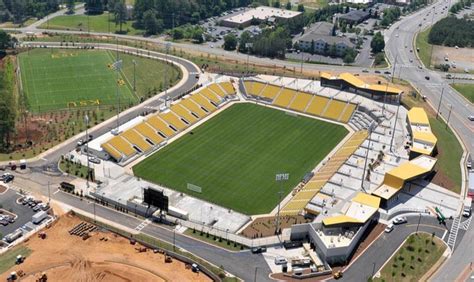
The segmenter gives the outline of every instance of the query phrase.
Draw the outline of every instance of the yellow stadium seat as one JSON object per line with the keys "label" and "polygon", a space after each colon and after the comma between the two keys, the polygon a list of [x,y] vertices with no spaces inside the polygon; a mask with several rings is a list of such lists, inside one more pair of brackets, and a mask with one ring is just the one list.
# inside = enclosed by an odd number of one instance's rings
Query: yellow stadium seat
{"label": "yellow stadium seat", "polygon": [[195,103],[193,100],[188,98],[181,101],[180,104],[185,107],[190,111],[196,114],[201,118],[207,115],[209,113],[207,113],[201,108],[199,104]]}
{"label": "yellow stadium seat", "polygon": [[296,111],[303,112],[313,96],[313,95],[301,92],[297,94],[292,103],[290,104],[289,108]]}
{"label": "yellow stadium seat", "polygon": [[263,90],[260,95],[262,97],[268,98],[270,99],[274,99],[275,96],[280,92],[282,88],[281,87],[269,84],[267,84],[267,85]]}
{"label": "yellow stadium seat", "polygon": [[169,137],[173,136],[175,133],[176,132],[172,130],[165,121],[164,121],[157,115],[155,115],[151,117],[145,121],[154,128],[159,131],[166,136]]}
{"label": "yellow stadium seat", "polygon": [[346,123],[348,122],[352,115],[356,107],[357,106],[351,103],[347,105],[345,110],[344,111],[344,112],[340,118],[340,121]]}
{"label": "yellow stadium seat", "polygon": [[281,92],[278,96],[273,102],[273,104],[278,106],[281,107],[286,108],[290,103],[294,97],[297,91],[286,88],[281,91]]}
{"label": "yellow stadium seat", "polygon": [[338,120],[339,116],[341,116],[343,110],[345,106],[345,102],[344,102],[337,100],[331,100],[329,105],[328,105],[327,109],[323,114],[324,117],[335,120]]}
{"label": "yellow stadium seat", "polygon": [[290,200],[293,201],[298,201],[302,200],[308,202],[312,199],[317,192],[315,191],[305,191],[303,190],[299,192]]}
{"label": "yellow stadium seat", "polygon": [[190,124],[195,122],[199,119],[195,117],[187,110],[187,109],[183,107],[178,103],[179,104],[172,105],[170,108],[175,114],[189,122]]}
{"label": "yellow stadium seat", "polygon": [[119,135],[118,135],[109,140],[110,141],[106,142],[112,146],[124,156],[129,157],[137,153],[137,151],[133,148],[131,144],[129,143]]}
{"label": "yellow stadium seat", "polygon": [[247,91],[247,94],[257,96],[260,94],[265,87],[265,84],[259,82],[253,81],[245,81],[244,84]]}
{"label": "yellow stadium seat", "polygon": [[175,128],[179,130],[182,130],[186,128],[187,126],[183,121],[178,118],[173,112],[170,111],[165,113],[160,113],[159,115],[162,119]]}
{"label": "yellow stadium seat", "polygon": [[191,99],[204,108],[209,112],[213,112],[218,108],[208,100],[209,99],[199,93],[198,93],[191,96],[190,100]]}
{"label": "yellow stadium seat", "polygon": [[149,125],[145,122],[143,122],[134,127],[135,130],[150,140],[156,145],[162,142],[163,142],[164,138],[157,133],[156,130]]}
{"label": "yellow stadium seat", "polygon": [[135,130],[131,129],[125,131],[120,135],[124,138],[131,144],[135,145],[136,146],[143,152],[145,152],[149,150],[153,146],[146,141],[144,137],[139,135]]}
{"label": "yellow stadium seat", "polygon": [[218,84],[213,83],[208,86],[209,89],[218,95],[222,98],[223,98],[227,95],[226,94],[221,88]]}
{"label": "yellow stadium seat", "polygon": [[221,88],[223,88],[226,93],[227,91],[227,95],[235,95],[236,93],[236,92],[231,82],[223,82],[221,83],[220,84]]}
{"label": "yellow stadium seat", "polygon": [[319,96],[315,96],[308,107],[306,111],[306,113],[312,114],[313,115],[320,116],[322,112],[326,106],[329,99],[325,97]]}
{"label": "yellow stadium seat", "polygon": [[111,156],[116,160],[118,161],[120,160],[122,156],[120,152],[111,145],[107,143],[105,143],[101,145],[104,150]]}
{"label": "yellow stadium seat", "polygon": [[[201,94],[208,99],[218,105],[221,102],[222,98],[216,94],[217,93],[211,91],[211,90],[207,88],[203,88],[200,92],[200,94]],[[193,95],[194,96],[197,94]]]}

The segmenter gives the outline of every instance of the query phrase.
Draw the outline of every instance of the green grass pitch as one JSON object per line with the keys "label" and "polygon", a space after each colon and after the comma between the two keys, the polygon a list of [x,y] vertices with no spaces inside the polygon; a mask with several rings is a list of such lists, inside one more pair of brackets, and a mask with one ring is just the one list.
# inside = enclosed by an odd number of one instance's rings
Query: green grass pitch
{"label": "green grass pitch", "polygon": [[[235,104],[186,135],[170,144],[133,167],[135,175],[144,179],[234,210],[248,215],[268,213],[278,204],[280,186],[275,181],[275,173],[286,172],[290,174],[290,179],[283,184],[285,195],[291,191],[309,170],[310,172],[349,132],[342,126],[306,117],[289,115],[282,111],[251,104]],[[187,189],[187,182],[202,187],[202,194]]]}
{"label": "green grass pitch", "polygon": [[[116,104],[116,72],[107,66],[115,61],[112,53],[107,51],[55,49],[34,49],[29,52],[25,52],[19,55],[22,83],[30,110],[34,112],[42,112],[77,106],[95,105],[93,101],[99,100],[100,105]],[[139,100],[132,92],[129,85],[126,83],[118,88],[121,98],[121,103],[129,103]],[[124,76],[120,74],[119,79],[127,80]]]}

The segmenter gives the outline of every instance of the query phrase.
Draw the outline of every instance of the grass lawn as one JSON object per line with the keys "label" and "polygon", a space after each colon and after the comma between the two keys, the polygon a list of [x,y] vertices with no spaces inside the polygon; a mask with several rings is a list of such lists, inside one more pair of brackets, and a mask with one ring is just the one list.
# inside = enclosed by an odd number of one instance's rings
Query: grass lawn
{"label": "grass lawn", "polygon": [[431,234],[419,233],[410,236],[404,244],[384,267],[381,271],[381,277],[373,280],[374,281],[420,281],[424,274],[428,272],[432,266],[436,263],[446,249],[446,245],[442,241],[437,238],[432,239]]}
{"label": "grass lawn", "polygon": [[[292,190],[307,172],[311,171],[343,138],[348,133],[344,127],[311,118],[291,116],[282,111],[251,104],[237,104],[226,110],[189,133],[164,148],[133,167],[135,175],[139,177],[246,214],[260,214],[270,212],[279,202],[278,190],[279,186],[275,181],[275,174],[285,172],[290,173],[290,179],[282,184],[285,195]],[[202,193],[197,193],[186,188],[189,182],[202,188]]]}
{"label": "grass lawn", "polygon": [[[98,50],[35,49],[28,52],[21,53],[19,57],[23,87],[26,95],[30,111],[35,112],[42,112],[73,107],[103,105],[114,105],[116,101],[116,73],[109,67],[115,60],[115,52]],[[148,97],[151,89],[161,90],[164,80],[163,72],[167,71],[170,82],[168,86],[173,84],[181,77],[178,69],[159,61],[118,53],[123,62],[123,69],[119,77],[124,83],[119,87],[119,91],[122,105],[130,105],[136,103],[140,97]],[[133,59],[137,60],[137,96],[132,92],[133,76]]]}
{"label": "grass lawn", "polygon": [[415,50],[416,52],[416,48],[419,48],[418,56],[419,56],[425,67],[430,68],[431,63],[430,60],[431,44],[428,43],[428,36],[431,29],[432,28],[429,28],[417,34],[416,39],[416,44],[414,52]]}
{"label": "grass lawn", "polygon": [[[460,193],[462,180],[460,162],[463,151],[459,142],[450,128],[446,128],[446,123],[441,119],[436,119],[433,110],[428,105],[422,101],[419,94],[416,98],[410,95],[404,95],[401,102],[409,108],[416,106],[425,108],[430,121],[431,128],[438,140],[437,146],[439,153],[435,157],[438,159],[436,167],[440,171],[449,179],[452,185],[446,185],[447,188],[457,193]],[[440,185],[442,183],[435,183]]]}
{"label": "grass lawn", "polygon": [[474,103],[474,84],[463,84],[459,83],[461,84],[452,84],[450,85],[454,88],[472,103]]}
{"label": "grass lawn", "polygon": [[[72,30],[79,31],[102,32],[109,32],[114,33],[120,31],[119,25],[115,25],[114,16],[112,14],[104,13],[105,14],[88,16],[86,15],[64,15],[55,17],[41,25],[40,28],[49,29]],[[122,25],[122,31],[129,35],[134,35],[143,34],[143,31],[135,29],[132,25],[132,21],[128,21]]]}
{"label": "grass lawn", "polygon": [[186,229],[184,233],[183,234],[197,239],[208,243],[219,247],[233,251],[240,251],[241,249],[241,245],[239,244],[234,244],[234,242],[227,242],[225,238],[214,237],[213,235],[209,235],[205,233],[201,234],[201,230],[195,230],[194,234],[192,229]]}
{"label": "grass lawn", "polygon": [[16,257],[19,255],[26,257],[31,254],[32,251],[26,247],[22,246],[18,246],[14,248],[1,255],[0,256],[0,274],[4,273],[5,272],[9,269],[14,266],[16,261]]}

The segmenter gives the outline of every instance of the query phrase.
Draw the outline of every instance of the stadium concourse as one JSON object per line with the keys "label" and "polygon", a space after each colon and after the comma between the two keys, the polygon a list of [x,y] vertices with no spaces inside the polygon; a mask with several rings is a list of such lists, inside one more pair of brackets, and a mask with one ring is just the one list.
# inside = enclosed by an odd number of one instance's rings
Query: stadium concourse
{"label": "stadium concourse", "polygon": [[[262,75],[240,79],[207,73],[208,80],[203,86],[190,94],[171,102],[165,100],[165,105],[122,125],[119,132],[108,133],[93,140],[89,145],[90,152],[105,160],[99,165],[95,164],[96,177],[103,183],[98,187],[86,188],[83,183],[80,188],[103,201],[107,201],[132,212],[139,213],[142,208],[142,189],[146,187],[158,188],[168,196],[170,206],[182,211],[179,221],[183,227],[204,229],[218,236],[232,236],[232,240],[251,246],[276,244],[279,240],[304,238],[308,235],[316,248],[312,254],[319,262],[339,263],[351,255],[363,233],[376,221],[386,222],[392,215],[402,211],[429,212],[436,207],[447,217],[455,214],[460,203],[457,195],[424,179],[435,167],[436,138],[431,132],[429,123],[422,109],[416,108],[409,111],[398,103],[401,91],[391,86],[388,95],[386,90],[356,81],[349,75],[337,76],[325,75],[332,82],[300,79]],[[351,132],[309,173],[300,182],[281,202],[282,213],[287,215],[306,214],[315,216],[314,223],[295,225],[290,229],[283,230],[281,238],[274,236],[262,239],[245,239],[237,234],[252,221],[253,217],[229,209],[135,177],[131,171],[131,167],[185,134],[235,103],[251,103],[282,110],[289,114],[309,117],[343,125]],[[83,162],[86,156],[80,152],[70,152]],[[276,207],[269,215],[277,215]],[[356,87],[348,86],[351,79]]]}

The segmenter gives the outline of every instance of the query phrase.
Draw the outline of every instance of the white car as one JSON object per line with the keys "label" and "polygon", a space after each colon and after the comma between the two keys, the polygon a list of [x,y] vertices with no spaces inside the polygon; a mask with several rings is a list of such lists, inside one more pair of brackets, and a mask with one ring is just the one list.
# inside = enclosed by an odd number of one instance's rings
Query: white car
{"label": "white car", "polygon": [[406,217],[396,217],[392,222],[394,223],[392,224],[398,224],[396,225],[406,223],[407,221]]}
{"label": "white car", "polygon": [[468,119],[471,121],[474,121],[474,115],[470,115],[469,117],[468,115]]}
{"label": "white car", "polygon": [[389,224],[389,226],[388,224],[384,231],[386,233],[390,233],[392,230],[393,232],[394,226],[393,224]]}
{"label": "white car", "polygon": [[287,259],[283,257],[276,257],[274,262],[275,262],[276,265],[283,265],[288,263]]}

